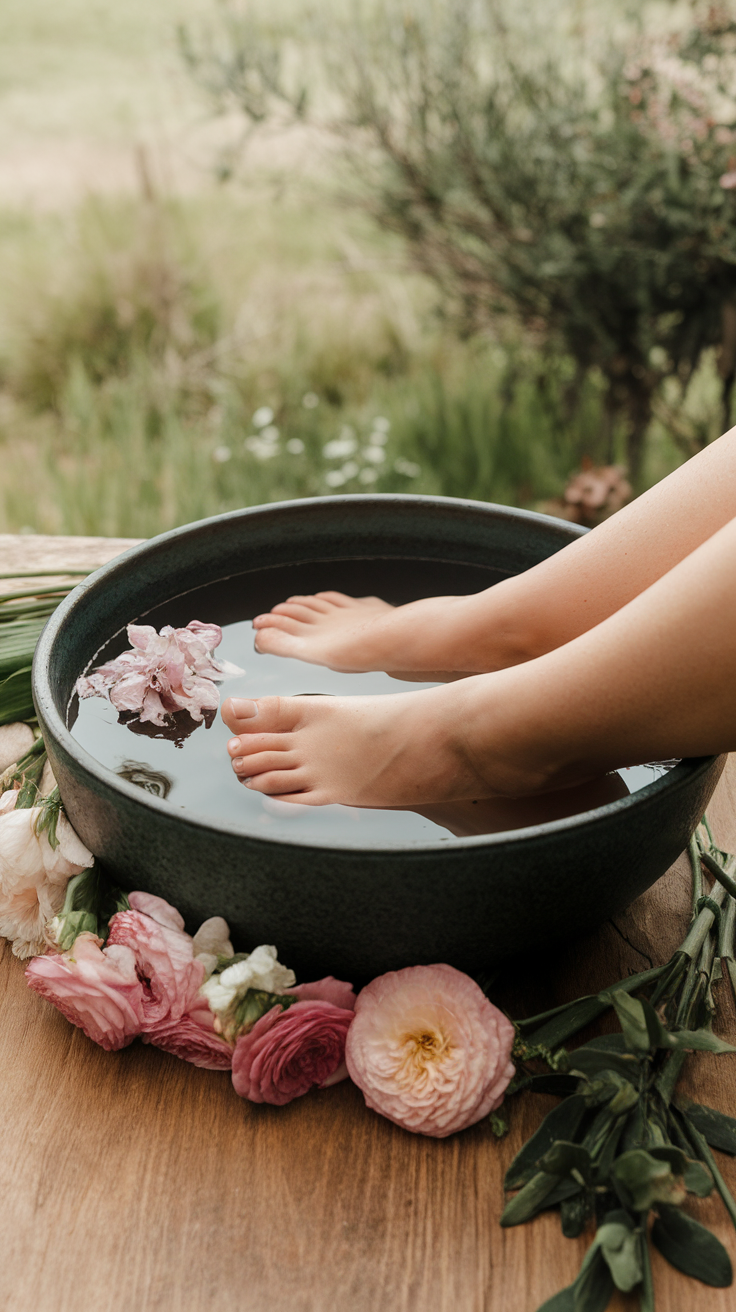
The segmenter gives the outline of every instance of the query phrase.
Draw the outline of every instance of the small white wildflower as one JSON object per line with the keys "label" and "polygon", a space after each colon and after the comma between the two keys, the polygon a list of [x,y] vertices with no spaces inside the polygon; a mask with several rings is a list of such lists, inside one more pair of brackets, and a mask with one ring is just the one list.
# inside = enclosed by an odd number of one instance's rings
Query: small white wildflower
{"label": "small white wildflower", "polygon": [[373,427],[376,431],[386,433],[390,430],[391,426],[390,420],[387,417],[379,416],[373,420]]}
{"label": "small white wildflower", "polygon": [[377,470],[373,468],[369,467],[362,469],[359,475],[359,481],[364,484],[374,483],[378,479],[379,475]]}
{"label": "small white wildflower", "polygon": [[365,448],[362,453],[364,459],[374,464],[382,464],[386,459],[386,452],[382,447],[372,445]]}
{"label": "small white wildflower", "polygon": [[232,456],[232,452],[230,448],[223,445],[215,447],[212,453],[213,460],[217,463],[225,463],[230,460]]}
{"label": "small white wildflower", "polygon": [[369,442],[372,445],[384,446],[388,441],[388,434],[380,430],[376,430],[370,433]]}
{"label": "small white wildflower", "polygon": [[353,460],[352,460],[343,465],[341,471],[346,480],[353,478],[359,471],[360,466]]}
{"label": "small white wildflower", "polygon": [[418,477],[421,473],[421,468],[418,464],[399,457],[394,464],[394,470],[399,473],[411,478]]}
{"label": "small white wildflower", "polygon": [[599,229],[606,226],[607,220],[605,213],[600,211],[596,211],[590,214],[589,221],[590,226],[595,229]]}
{"label": "small white wildflower", "polygon": [[268,425],[261,430],[260,437],[262,441],[273,442],[279,441],[280,431],[275,425]]}
{"label": "small white wildflower", "polygon": [[262,406],[257,409],[253,416],[252,421],[255,427],[261,429],[271,424],[274,418],[274,412],[269,406]]}
{"label": "small white wildflower", "polygon": [[315,409],[319,404],[319,398],[317,394],[311,391],[304,394],[302,398],[302,406],[307,409]]}
{"label": "small white wildflower", "polygon": [[337,488],[341,486],[347,481],[341,470],[330,470],[327,474],[325,480],[328,486]]}
{"label": "small white wildflower", "polygon": [[357,442],[353,436],[346,437],[342,436],[329,442],[323,447],[322,452],[323,456],[328,459],[341,459],[353,455],[357,448]]}
{"label": "small white wildflower", "polygon": [[244,439],[244,447],[259,459],[263,460],[271,458],[278,454],[279,450],[279,444],[271,441],[265,441],[260,437],[256,436],[252,436]]}
{"label": "small white wildflower", "polygon": [[200,991],[206,998],[214,1014],[223,1013],[250,988],[278,994],[295,984],[296,978],[293,972],[278,962],[276,947],[268,945],[260,945],[245,960],[237,962],[204,982]]}
{"label": "small white wildflower", "polygon": [[295,455],[303,453],[305,449],[304,443],[301,439],[295,438],[287,440],[286,449],[288,453]]}

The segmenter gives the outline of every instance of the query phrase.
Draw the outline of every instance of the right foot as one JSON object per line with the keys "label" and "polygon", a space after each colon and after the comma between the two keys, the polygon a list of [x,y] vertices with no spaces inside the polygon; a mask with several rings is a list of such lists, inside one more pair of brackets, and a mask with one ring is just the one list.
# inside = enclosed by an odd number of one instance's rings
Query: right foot
{"label": "right foot", "polygon": [[342,672],[382,671],[407,679],[447,681],[465,674],[483,672],[484,666],[468,667],[468,625],[461,622],[466,617],[476,629],[482,617],[477,612],[476,597],[433,597],[394,607],[376,597],[353,598],[338,592],[323,592],[310,596],[294,596],[253,620],[256,650],[321,665]]}

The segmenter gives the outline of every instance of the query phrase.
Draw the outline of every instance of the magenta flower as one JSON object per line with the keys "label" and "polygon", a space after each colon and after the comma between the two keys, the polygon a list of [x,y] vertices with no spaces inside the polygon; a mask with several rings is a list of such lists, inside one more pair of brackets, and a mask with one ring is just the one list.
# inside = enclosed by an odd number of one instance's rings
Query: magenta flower
{"label": "magenta flower", "polygon": [[143,990],[143,1031],[147,1033],[163,1023],[176,1023],[194,1007],[205,973],[204,965],[194,957],[192,938],[179,929],[162,924],[140,911],[133,909],[116,913],[111,919],[108,946],[119,944],[131,949]]}
{"label": "magenta flower", "polygon": [[510,1059],[514,1036],[513,1024],[490,1002],[472,979],[447,964],[406,968],[377,978],[359,993],[346,1047],[346,1064],[351,1079],[361,1088],[368,1106],[410,1131],[442,1138],[481,1120],[499,1105],[515,1069]]}
{"label": "magenta flower", "polygon": [[238,1037],[233,1058],[233,1084],[237,1093],[251,1101],[282,1105],[306,1093],[314,1086],[327,1087],[345,1077],[344,1066],[345,1039],[354,1016],[352,1009],[335,1006],[327,1001],[299,1001],[284,1012],[278,1007],[273,1008],[258,1020],[250,1032]]}
{"label": "magenta flower", "polygon": [[143,1042],[150,1043],[175,1056],[202,1068],[216,1070],[229,1070],[232,1066],[233,1048],[214,1031],[214,1016],[205,999],[200,997],[191,1009],[177,1021],[163,1021],[148,1028],[143,1034]]}
{"label": "magenta flower", "polygon": [[163,627],[159,635],[152,626],[130,624],[127,629],[132,648],[77,680],[76,690],[80,698],[106,696],[118,712],[135,712],[141,721],[164,726],[167,716],[186,709],[195,721],[202,721],[207,712],[214,713],[219,703],[219,693],[215,685],[227,675],[242,674],[242,670],[228,662],[215,660],[211,652],[221,643],[222,631],[218,625],[192,621],[184,628]]}
{"label": "magenta flower", "polygon": [[70,1022],[82,1029],[87,1036],[108,1051],[117,1050],[129,1044],[140,1032],[144,1023],[144,991],[136,970],[135,956],[129,948],[121,945],[100,948],[99,940],[91,933],[81,933],[72,948],[63,954],[51,954],[35,957],[26,968],[26,977],[30,987],[57,1007]]}

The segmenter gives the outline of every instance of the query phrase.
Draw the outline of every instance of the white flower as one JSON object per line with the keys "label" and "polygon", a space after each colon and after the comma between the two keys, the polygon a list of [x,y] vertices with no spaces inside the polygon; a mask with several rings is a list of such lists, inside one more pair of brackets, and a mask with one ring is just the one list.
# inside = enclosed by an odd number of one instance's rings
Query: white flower
{"label": "white flower", "polygon": [[305,449],[304,443],[301,439],[293,438],[286,442],[286,450],[291,454],[297,455],[303,453]]}
{"label": "white flower", "polygon": [[313,392],[306,392],[302,398],[302,404],[305,409],[315,409],[319,404],[319,398],[317,394]]}
{"label": "white flower", "polygon": [[402,458],[395,460],[394,467],[395,471],[404,475],[407,477],[414,478],[419,476],[421,472],[421,467],[417,464]]}
{"label": "white flower", "polygon": [[359,471],[359,465],[353,460],[349,461],[342,467],[341,472],[346,480],[353,478]]}
{"label": "white flower", "polygon": [[362,453],[364,459],[374,464],[378,464],[383,463],[386,459],[386,453],[382,446],[371,446],[365,448]]}
{"label": "white flower", "polygon": [[377,470],[373,468],[364,468],[359,475],[359,481],[364,484],[369,484],[377,481],[379,475]]}
{"label": "white flower", "polygon": [[18,793],[4,793],[0,802],[0,935],[11,940],[14,954],[22,958],[45,952],[44,927],[62,908],[68,879],[93,865],[94,858],[79,838],[63,814],[59,815],[56,832],[59,847],[52,849],[46,831],[36,835],[35,824],[41,813],[41,808],[14,809]]}
{"label": "white flower", "polygon": [[244,440],[244,447],[259,459],[263,460],[271,458],[279,453],[279,445],[277,442],[267,441],[257,436],[250,436]]}
{"label": "white flower", "polygon": [[390,430],[391,424],[389,419],[382,416],[378,416],[373,421],[373,428],[377,431],[384,433],[386,433]]}
{"label": "white flower", "polygon": [[325,480],[328,486],[333,487],[340,487],[347,481],[344,474],[339,470],[332,470],[327,473]]}
{"label": "white flower", "polygon": [[257,409],[253,416],[252,421],[255,427],[261,429],[271,424],[274,418],[274,412],[269,406],[262,406]]}
{"label": "white flower", "polygon": [[382,431],[378,430],[376,431],[372,431],[369,437],[369,444],[381,446],[385,445],[388,441],[388,434]]}
{"label": "white flower", "polygon": [[226,446],[222,445],[215,447],[212,454],[213,460],[217,463],[225,463],[231,459],[232,455],[231,449]]}
{"label": "white flower", "polygon": [[357,448],[357,442],[354,436],[343,436],[329,442],[323,447],[322,452],[323,456],[328,459],[339,459],[353,455]]}
{"label": "white flower", "polygon": [[270,993],[279,993],[295,984],[296,978],[293,972],[278,962],[276,947],[267,945],[260,945],[248,957],[226,968],[222,973],[207,980],[199,991],[206,997],[212,1011],[218,1014],[227,1012],[236,1000],[244,995],[248,989],[263,990]]}

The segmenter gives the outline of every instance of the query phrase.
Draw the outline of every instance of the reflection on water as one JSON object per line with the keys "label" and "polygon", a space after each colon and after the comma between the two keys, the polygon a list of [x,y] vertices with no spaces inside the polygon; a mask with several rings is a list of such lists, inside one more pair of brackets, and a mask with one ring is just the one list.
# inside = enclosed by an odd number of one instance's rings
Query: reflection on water
{"label": "reflection on water", "polygon": [[[581,787],[533,799],[498,799],[427,806],[419,809],[362,809],[336,805],[317,807],[280,802],[242,787],[231,768],[226,746],[231,734],[218,715],[207,725],[197,724],[187,715],[177,715],[175,724],[165,730],[133,720],[122,724],[108,700],[91,698],[71,707],[70,728],[75,739],[97,760],[139,788],[167,800],[168,805],[266,838],[283,839],[321,846],[389,847],[401,844],[452,842],[457,838],[524,827],[589,810],[641,788],[664,773],[663,766],[640,766]],[[250,620],[226,625],[218,655],[245,669],[245,674],[227,677],[221,686],[221,698],[309,694],[354,695],[393,694],[432,685],[407,684],[381,673],[341,674],[298,661],[255,653]]]}
{"label": "reflection on water", "polygon": [[169,795],[172,785],[172,779],[162,772],[153,770],[144,764],[138,762],[126,761],[114,771],[118,776],[139,787],[151,794],[165,799]]}

